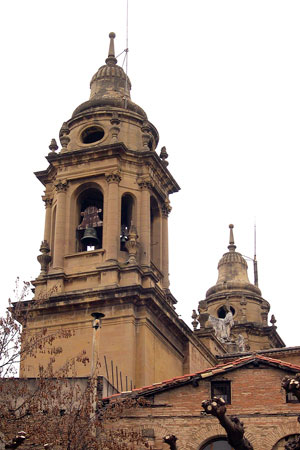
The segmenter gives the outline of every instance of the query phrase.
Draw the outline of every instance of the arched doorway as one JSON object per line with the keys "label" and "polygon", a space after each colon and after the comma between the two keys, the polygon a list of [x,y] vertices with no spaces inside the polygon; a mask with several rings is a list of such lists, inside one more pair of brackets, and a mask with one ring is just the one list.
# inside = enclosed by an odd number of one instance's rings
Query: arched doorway
{"label": "arched doorway", "polygon": [[285,449],[285,445],[290,442],[294,440],[295,438],[299,436],[299,434],[294,434],[283,437],[279,440],[272,449],[273,450],[283,450]]}
{"label": "arched doorway", "polygon": [[212,439],[203,446],[201,446],[199,450],[234,450],[233,447],[232,447],[228,444],[227,439],[223,438],[215,438],[213,439]]}

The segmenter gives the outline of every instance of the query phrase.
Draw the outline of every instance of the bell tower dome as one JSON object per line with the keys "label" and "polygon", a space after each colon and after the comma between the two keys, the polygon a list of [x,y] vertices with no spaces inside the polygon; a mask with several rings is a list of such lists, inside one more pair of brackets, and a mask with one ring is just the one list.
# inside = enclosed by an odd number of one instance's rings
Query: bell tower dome
{"label": "bell tower dome", "polygon": [[[162,148],[160,156],[156,152],[159,136],[143,109],[132,101],[130,95],[131,83],[127,75],[117,63],[114,47],[115,33],[110,33],[108,58],[92,78],[90,98],[76,108],[70,119],[63,123],[59,133],[61,148],[52,139],[47,160],[49,164],[48,169],[34,173],[45,187],[44,201],[46,208],[44,235],[38,258],[42,270],[34,282],[36,299],[45,299],[27,325],[27,333],[46,327],[47,331],[68,330],[73,336],[61,345],[64,351],[56,359],[56,367],[83,350],[90,358],[92,341],[91,313],[102,313],[101,343],[99,353],[102,375],[116,378],[115,367],[128,381],[126,388],[145,385],[192,370],[190,363],[191,346],[198,349],[197,341],[187,326],[179,319],[174,306],[176,302],[169,289],[168,246],[168,216],[171,210],[169,196],[180,188],[168,169],[166,148]],[[47,365],[50,356],[46,352],[35,359],[28,356],[21,366],[21,376],[37,376],[41,364]],[[90,369],[78,365],[77,376],[90,375]]]}

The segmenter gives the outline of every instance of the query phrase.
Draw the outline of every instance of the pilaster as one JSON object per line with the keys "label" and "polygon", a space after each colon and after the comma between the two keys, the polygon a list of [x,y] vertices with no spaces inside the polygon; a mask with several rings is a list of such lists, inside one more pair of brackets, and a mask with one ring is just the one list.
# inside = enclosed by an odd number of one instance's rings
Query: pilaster
{"label": "pilaster", "polygon": [[65,247],[65,243],[66,211],[66,193],[68,185],[67,181],[58,181],[55,186],[57,199],[55,231],[54,242],[53,269],[63,269],[63,262]]}

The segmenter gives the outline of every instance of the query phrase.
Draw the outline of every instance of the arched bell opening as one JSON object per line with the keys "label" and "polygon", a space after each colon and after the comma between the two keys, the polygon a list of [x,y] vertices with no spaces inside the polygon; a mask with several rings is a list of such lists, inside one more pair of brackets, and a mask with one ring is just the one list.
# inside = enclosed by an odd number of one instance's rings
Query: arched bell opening
{"label": "arched bell opening", "polygon": [[120,251],[126,251],[126,243],[128,239],[128,234],[131,226],[135,221],[134,212],[135,214],[135,202],[133,196],[127,193],[123,195],[121,201],[121,218],[120,241]]}
{"label": "arched bell opening", "polygon": [[76,252],[88,251],[102,248],[103,236],[103,194],[99,189],[93,188],[88,188],[79,195],[77,202],[78,208],[78,217],[76,231]]}
{"label": "arched bell opening", "polygon": [[158,268],[160,268],[161,256],[160,258],[161,248],[161,216],[158,204],[156,199],[152,196],[150,199],[150,221],[151,231],[150,238],[151,258],[151,262]]}

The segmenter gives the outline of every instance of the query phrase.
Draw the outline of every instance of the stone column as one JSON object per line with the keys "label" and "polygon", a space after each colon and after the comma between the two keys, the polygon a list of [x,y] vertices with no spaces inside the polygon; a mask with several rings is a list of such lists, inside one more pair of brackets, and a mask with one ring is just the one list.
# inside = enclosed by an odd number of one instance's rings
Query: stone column
{"label": "stone column", "polygon": [[169,287],[169,263],[168,240],[168,216],[171,211],[171,207],[169,203],[169,201],[166,201],[162,207],[162,266],[163,280],[162,285],[164,289],[168,289]]}
{"label": "stone column", "polygon": [[55,186],[57,194],[56,217],[55,231],[54,242],[54,249],[52,249],[53,257],[53,269],[63,269],[64,264],[65,238],[66,225],[65,221],[66,215],[66,199],[67,181],[59,181]]}
{"label": "stone column", "polygon": [[150,244],[151,240],[151,229],[150,206],[150,194],[149,190],[151,186],[149,182],[145,181],[139,181],[138,183],[142,191],[141,193],[140,222],[140,233],[141,255],[141,264],[143,265],[150,266],[151,254]]}
{"label": "stone column", "polygon": [[120,231],[119,208],[119,183],[121,179],[119,173],[111,173],[106,176],[106,180],[108,184],[107,210],[103,213],[106,214],[106,260],[117,261],[118,257],[118,250],[120,243]]}
{"label": "stone column", "polygon": [[51,220],[51,216],[52,198],[46,197],[47,196],[43,197],[43,198],[45,205],[46,210],[45,217],[44,236],[44,240],[46,240],[49,244],[50,242],[50,238]]}

